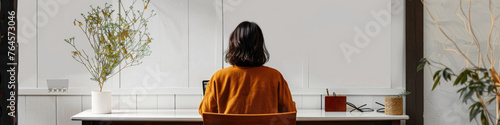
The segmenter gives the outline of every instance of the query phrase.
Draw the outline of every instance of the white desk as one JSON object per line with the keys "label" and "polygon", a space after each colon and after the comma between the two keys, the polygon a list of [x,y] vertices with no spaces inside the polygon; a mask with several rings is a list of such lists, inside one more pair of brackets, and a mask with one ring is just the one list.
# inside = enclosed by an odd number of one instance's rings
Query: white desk
{"label": "white desk", "polygon": [[[137,124],[152,123],[158,123],[165,124],[170,122],[178,124],[181,123],[185,123],[194,124],[199,123],[201,124],[203,120],[199,114],[197,109],[187,109],[165,110],[158,110],[154,109],[148,110],[113,110],[111,114],[93,114],[90,109],[72,116],[72,121],[83,121],[82,124],[86,125],[90,125],[104,122],[115,123],[115,124],[132,123],[137,122]],[[386,115],[382,113],[372,112],[367,112],[363,113],[355,112],[351,113],[347,112],[326,112],[321,109],[315,109],[309,110],[303,109],[297,111],[297,123],[305,123],[316,122],[315,124],[327,123],[336,122],[348,124],[358,123],[360,122],[364,123],[368,123],[383,122],[378,124],[399,124],[399,120],[408,120],[410,116],[406,115]]]}

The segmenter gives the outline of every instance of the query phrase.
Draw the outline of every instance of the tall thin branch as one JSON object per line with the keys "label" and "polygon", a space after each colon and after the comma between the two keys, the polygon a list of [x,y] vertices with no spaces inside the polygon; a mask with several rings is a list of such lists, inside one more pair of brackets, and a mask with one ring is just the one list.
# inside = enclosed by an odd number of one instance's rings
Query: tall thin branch
{"label": "tall thin branch", "polygon": [[479,67],[473,63],[468,57],[468,56],[463,53],[463,52],[459,47],[455,41],[448,36],[448,34],[444,32],[440,25],[434,17],[430,11],[427,5],[424,1],[425,0],[421,0],[422,4],[423,2],[424,7],[427,11],[429,15],[442,34],[449,40],[450,40],[460,53],[470,64],[477,68]]}

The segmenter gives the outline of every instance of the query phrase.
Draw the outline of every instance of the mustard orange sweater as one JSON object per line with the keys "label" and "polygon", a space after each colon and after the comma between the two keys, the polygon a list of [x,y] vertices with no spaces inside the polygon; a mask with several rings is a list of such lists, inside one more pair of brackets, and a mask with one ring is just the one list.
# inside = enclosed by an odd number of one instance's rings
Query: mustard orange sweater
{"label": "mustard orange sweater", "polygon": [[279,71],[275,69],[266,66],[254,67],[247,67],[231,66],[217,71],[212,77],[207,85],[205,95],[199,107],[199,113],[207,112],[211,112],[229,114],[261,114],[270,113],[289,112],[296,111],[295,103],[293,100],[287,83]]}

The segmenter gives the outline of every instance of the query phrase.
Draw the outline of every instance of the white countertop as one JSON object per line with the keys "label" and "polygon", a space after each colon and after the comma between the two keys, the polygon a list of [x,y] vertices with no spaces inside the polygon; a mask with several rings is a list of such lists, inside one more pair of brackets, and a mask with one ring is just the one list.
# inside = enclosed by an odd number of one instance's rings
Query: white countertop
{"label": "white countertop", "polygon": [[[381,96],[386,96],[390,95],[390,96],[399,94],[404,89],[400,88],[366,88],[344,89],[337,89],[331,88],[330,91],[334,91],[340,95],[350,95]],[[46,89],[36,88],[38,89],[19,89],[19,95],[29,96],[30,95],[90,95],[92,90],[97,90],[94,88],[70,88],[64,92],[50,92]],[[147,93],[141,93],[141,95],[170,95],[175,94],[198,95],[202,95],[202,90],[201,86],[198,88],[143,88],[147,90]],[[320,95],[325,94],[324,89],[314,88],[290,88],[291,93],[294,95]],[[134,92],[138,90],[133,88],[126,89],[128,88],[111,88],[106,90],[111,90],[113,95],[137,95]]]}
{"label": "white countertop", "polygon": [[[168,110],[158,109],[128,110],[120,109],[112,110],[112,114],[93,114],[90,109],[89,109],[75,115],[70,118],[74,121],[203,121],[201,115],[198,114],[198,109],[184,109]],[[297,121],[364,121],[371,120],[369,121],[380,120],[408,120],[410,116],[406,115],[385,115],[384,113],[370,112],[361,113],[359,112],[355,112],[351,113],[347,112],[326,112],[322,109],[299,109],[297,112]]]}

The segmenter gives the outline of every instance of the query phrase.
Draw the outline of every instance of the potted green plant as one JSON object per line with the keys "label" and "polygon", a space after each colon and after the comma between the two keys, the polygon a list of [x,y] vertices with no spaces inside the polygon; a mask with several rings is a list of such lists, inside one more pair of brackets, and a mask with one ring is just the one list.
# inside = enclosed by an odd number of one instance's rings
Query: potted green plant
{"label": "potted green plant", "polygon": [[[417,68],[417,70],[421,70],[428,66],[430,72],[434,74],[432,77],[434,82],[432,88],[433,91],[442,82],[448,82],[454,86],[460,87],[456,93],[459,93],[463,103],[472,102],[469,108],[469,120],[471,121],[478,117],[483,125],[494,124],[499,124],[500,108],[500,94],[499,90],[500,84],[500,74],[497,73],[495,64],[498,59],[495,55],[495,48],[498,48],[494,44],[498,42],[497,37],[500,33],[495,29],[498,25],[497,20],[499,15],[495,14],[496,6],[492,1],[476,1],[479,2],[488,2],[487,6],[484,6],[488,12],[486,16],[491,17],[491,23],[488,23],[487,35],[485,34],[481,34],[473,29],[479,29],[477,24],[472,23],[472,17],[476,17],[479,15],[471,16],[471,1],[458,1],[459,4],[454,14],[459,17],[460,21],[458,22],[463,23],[465,36],[471,38],[467,43],[468,47],[464,48],[459,46],[457,39],[450,34],[452,32],[446,32],[431,12],[426,3],[422,0],[422,2],[429,16],[438,29],[452,46],[453,47],[445,47],[443,44],[443,49],[455,52],[462,57],[466,65],[460,70],[458,72],[453,70],[443,63],[424,58],[420,59],[420,64]],[[486,106],[488,104],[496,101],[496,114],[490,113]],[[468,54],[472,48],[478,54]],[[487,37],[479,40],[480,36]],[[438,69],[435,71],[432,69]]]}
{"label": "potted green plant", "polygon": [[395,96],[386,96],[385,99],[385,114],[388,115],[402,115],[403,113],[403,97],[404,97],[412,92],[406,91],[403,92]]}
{"label": "potted green plant", "polygon": [[155,15],[153,10],[149,13],[145,13],[148,7],[150,1],[146,0],[142,1],[144,6],[143,8],[136,9],[132,6],[137,2],[135,1],[126,9],[120,0],[118,2],[118,12],[114,9],[112,5],[106,3],[103,8],[99,6],[95,7],[90,6],[91,10],[85,14],[81,14],[84,20],[82,21],[75,19],[74,24],[75,26],[79,27],[86,37],[86,41],[90,44],[91,49],[90,52],[83,49],[79,49],[75,43],[75,37],[64,40],[75,49],[71,52],[73,58],[87,69],[91,76],[91,80],[96,81],[99,86],[99,90],[92,91],[92,113],[111,113],[111,91],[107,90],[103,90],[104,83],[112,77],[124,69],[133,66],[141,64],[141,60],[146,56],[149,56],[151,52],[149,45],[152,40],[149,33],[147,23],[150,18]]}

